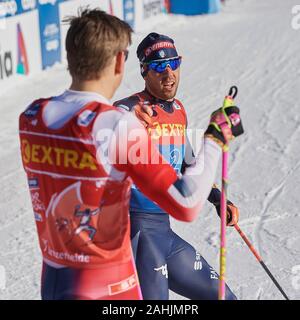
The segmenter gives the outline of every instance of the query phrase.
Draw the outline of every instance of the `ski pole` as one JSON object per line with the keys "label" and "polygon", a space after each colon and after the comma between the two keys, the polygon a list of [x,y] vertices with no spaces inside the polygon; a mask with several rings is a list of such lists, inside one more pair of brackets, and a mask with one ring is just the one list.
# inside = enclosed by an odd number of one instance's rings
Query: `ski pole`
{"label": "ski pole", "polygon": [[[222,153],[222,178],[221,201],[221,209],[220,207],[221,215],[221,234],[220,238],[221,242],[220,247],[220,267],[219,290],[219,300],[225,300],[225,292],[226,286],[225,282],[226,264],[226,227],[227,219],[226,215],[227,207],[227,199],[228,177],[228,166],[229,146],[227,142],[226,142],[223,148]],[[232,86],[229,91],[229,95],[225,97],[222,108],[225,109],[226,107],[233,106],[233,99],[236,97],[238,90],[236,86]],[[223,132],[222,124],[221,129]]]}
{"label": "ski pole", "polygon": [[265,264],[261,257],[250,242],[246,236],[242,231],[238,225],[237,223],[234,227],[236,227],[235,228],[242,238],[256,258],[260,263],[273,282],[279,290],[286,300],[289,300],[288,296],[286,294],[283,290],[268,268]]}

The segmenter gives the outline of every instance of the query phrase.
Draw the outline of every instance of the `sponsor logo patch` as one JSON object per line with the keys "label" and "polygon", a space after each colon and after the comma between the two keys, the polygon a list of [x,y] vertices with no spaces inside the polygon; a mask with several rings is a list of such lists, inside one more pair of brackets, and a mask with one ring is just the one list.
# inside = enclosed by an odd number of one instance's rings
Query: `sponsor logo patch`
{"label": "sponsor logo patch", "polygon": [[136,275],[131,275],[130,277],[122,281],[112,284],[108,285],[109,293],[109,295],[113,295],[121,293],[129,290],[133,288],[137,285],[137,280],[135,276]]}
{"label": "sponsor logo patch", "polygon": [[36,212],[34,212],[35,221],[42,222],[43,220],[41,214],[40,214]]}
{"label": "sponsor logo patch", "polygon": [[27,117],[32,117],[36,116],[37,112],[38,113],[40,106],[40,104],[36,104],[31,106],[24,112],[24,115]]}
{"label": "sponsor logo patch", "polygon": [[176,102],[175,100],[173,104],[173,105],[176,110],[181,110],[181,106],[177,103]]}
{"label": "sponsor logo patch", "polygon": [[160,266],[162,267],[154,268],[155,271],[160,272],[161,272],[162,275],[166,277],[167,280],[168,278],[168,271],[167,264],[163,264],[165,265]]}
{"label": "sponsor logo patch", "polygon": [[96,114],[96,113],[89,110],[85,110],[78,116],[78,120],[77,122],[79,126],[87,127],[92,121],[95,118]]}
{"label": "sponsor logo patch", "polygon": [[164,58],[166,55],[164,51],[162,50],[159,51],[159,56],[162,58]]}
{"label": "sponsor logo patch", "polygon": [[38,179],[36,178],[32,178],[28,179],[28,185],[30,189],[34,189],[33,188],[35,189],[39,187]]}

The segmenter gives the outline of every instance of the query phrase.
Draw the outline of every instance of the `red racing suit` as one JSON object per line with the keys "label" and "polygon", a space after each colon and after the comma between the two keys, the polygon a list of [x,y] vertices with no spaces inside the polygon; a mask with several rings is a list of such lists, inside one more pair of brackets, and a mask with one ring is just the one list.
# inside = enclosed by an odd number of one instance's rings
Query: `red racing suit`
{"label": "red racing suit", "polygon": [[[50,128],[45,122],[43,116],[45,109],[56,103],[55,98],[35,100],[21,115],[19,124],[21,152],[23,164],[27,176],[42,254],[46,264],[58,269],[67,268],[75,272],[75,278],[64,288],[64,292],[55,298],[96,299],[140,299],[137,277],[131,252],[128,210],[132,179],[140,190],[176,218],[185,221],[192,221],[199,212],[211,189],[221,149],[213,142],[206,139],[202,149],[208,160],[207,170],[214,171],[212,179],[204,189],[200,188],[201,172],[197,172],[198,168],[192,168],[181,179],[165,161],[156,149],[151,147],[151,142],[146,131],[134,116],[100,101],[90,101],[84,105],[57,129]],[[136,136],[138,131],[138,150],[132,136]],[[144,149],[150,151],[140,156]],[[158,159],[154,165],[151,159]]]}

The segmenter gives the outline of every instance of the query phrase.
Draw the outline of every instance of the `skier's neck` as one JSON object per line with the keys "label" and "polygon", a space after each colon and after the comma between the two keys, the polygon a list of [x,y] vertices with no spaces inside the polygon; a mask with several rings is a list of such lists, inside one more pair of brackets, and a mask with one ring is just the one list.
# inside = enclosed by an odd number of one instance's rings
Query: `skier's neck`
{"label": "skier's neck", "polygon": [[108,83],[106,81],[106,83],[100,80],[82,81],[75,81],[73,80],[69,90],[80,91],[96,93],[104,97],[109,100],[111,99],[114,93],[114,90],[104,84]]}

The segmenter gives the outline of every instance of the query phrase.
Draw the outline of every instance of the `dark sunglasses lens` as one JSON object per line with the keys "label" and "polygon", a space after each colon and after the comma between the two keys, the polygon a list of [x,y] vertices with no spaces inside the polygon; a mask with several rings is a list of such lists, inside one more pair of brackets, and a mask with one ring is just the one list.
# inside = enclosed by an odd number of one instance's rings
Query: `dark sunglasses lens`
{"label": "dark sunglasses lens", "polygon": [[181,58],[177,58],[179,59],[175,59],[170,61],[170,66],[173,71],[175,70],[180,66],[181,62]]}
{"label": "dark sunglasses lens", "polygon": [[160,63],[156,62],[152,62],[148,65],[149,69],[155,70],[153,71],[160,72],[158,71]]}
{"label": "dark sunglasses lens", "polygon": [[164,61],[166,62],[162,62],[157,65],[156,70],[156,71],[160,73],[164,72],[167,67],[168,63],[169,62]]}
{"label": "dark sunglasses lens", "polygon": [[170,60],[158,62],[153,62],[149,64],[149,68],[159,73],[161,73],[165,71],[168,66],[174,71],[175,70],[180,66],[181,62],[181,58],[177,58],[177,59]]}

